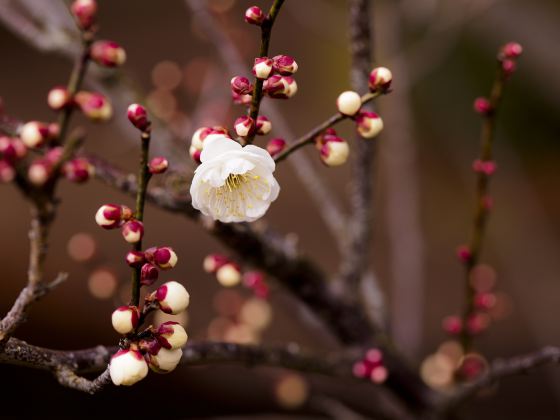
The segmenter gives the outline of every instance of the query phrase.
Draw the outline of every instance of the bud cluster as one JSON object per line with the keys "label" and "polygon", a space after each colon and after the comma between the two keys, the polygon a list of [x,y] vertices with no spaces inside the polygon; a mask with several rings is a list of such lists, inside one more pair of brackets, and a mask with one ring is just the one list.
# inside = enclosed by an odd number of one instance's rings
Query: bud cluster
{"label": "bud cluster", "polygon": [[499,52],[497,57],[502,73],[502,77],[505,79],[509,78],[517,69],[517,60],[521,55],[523,51],[522,47],[519,43],[513,42],[509,42],[501,48]]}
{"label": "bud cluster", "polygon": [[383,358],[383,354],[380,349],[373,348],[368,350],[362,359],[354,363],[353,368],[353,373],[355,377],[367,379],[377,384],[384,383],[388,376],[390,374],[384,364]]}
{"label": "bud cluster", "polygon": [[248,271],[243,273],[239,265],[222,254],[211,254],[206,256],[203,262],[203,268],[207,273],[214,274],[218,282],[224,287],[233,287],[242,284],[253,292],[256,297],[263,299],[267,299],[269,294],[269,288],[265,281],[263,273],[256,271]]}

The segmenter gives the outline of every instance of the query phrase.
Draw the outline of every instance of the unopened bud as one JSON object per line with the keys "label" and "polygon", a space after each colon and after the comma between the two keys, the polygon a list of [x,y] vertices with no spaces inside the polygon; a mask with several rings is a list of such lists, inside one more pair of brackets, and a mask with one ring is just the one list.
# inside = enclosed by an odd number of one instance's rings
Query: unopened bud
{"label": "unopened bud", "polygon": [[194,146],[190,146],[189,149],[189,154],[192,159],[197,163],[200,164],[201,162],[200,158],[202,150],[200,149],[195,148]]}
{"label": "unopened bud", "polygon": [[267,143],[266,148],[266,149],[272,157],[274,157],[281,153],[284,150],[286,146],[286,142],[284,139],[280,138],[273,138]]}
{"label": "unopened bud", "polygon": [[28,122],[21,127],[19,135],[22,141],[26,147],[31,148],[36,148],[42,145],[49,140],[53,139],[53,132],[49,128],[49,124],[36,121]]}
{"label": "unopened bud", "polygon": [[126,60],[126,52],[120,45],[113,41],[100,40],[93,43],[91,47],[90,54],[92,59],[99,64],[106,67],[117,67],[123,65]]}
{"label": "unopened bud", "polygon": [[156,266],[150,263],[146,263],[142,265],[140,273],[140,280],[141,284],[145,286],[149,286],[153,284],[158,279],[159,275],[159,271]]}
{"label": "unopened bud", "polygon": [[331,127],[329,128],[328,128],[322,133],[315,137],[315,144],[316,148],[320,151],[325,144],[330,140],[336,137],[337,137],[337,133],[335,129]]}
{"label": "unopened bud", "polygon": [[15,170],[12,165],[5,160],[0,160],[0,182],[6,183],[14,180],[16,174]]}
{"label": "unopened bud", "polygon": [[51,175],[52,171],[52,163],[46,159],[42,158],[36,160],[31,163],[28,169],[28,178],[31,183],[35,186],[40,187],[44,185],[49,179]]}
{"label": "unopened bud", "polygon": [[211,254],[206,256],[203,262],[203,268],[205,272],[210,273],[214,273],[225,264],[229,262],[228,258],[226,256],[219,254]]}
{"label": "unopened bud", "polygon": [[132,385],[146,377],[148,370],[148,365],[141,353],[135,350],[128,349],[126,350],[119,350],[116,354],[112,356],[109,368],[110,376],[114,385],[124,385],[128,386]]}
{"label": "unopened bud", "polygon": [[505,58],[512,59],[518,58],[521,54],[522,54],[523,50],[522,46],[518,43],[514,42],[509,42],[503,47],[501,52]]}
{"label": "unopened bud", "polygon": [[151,262],[156,265],[161,269],[165,270],[173,268],[177,263],[178,259],[177,255],[174,250],[170,247],[156,247],[146,250],[145,254],[147,259]]}
{"label": "unopened bud", "polygon": [[163,347],[167,349],[177,349],[183,347],[186,343],[188,339],[188,336],[184,328],[177,322],[169,321],[164,323],[159,326],[157,332],[157,336],[158,340]]}
{"label": "unopened bud", "polygon": [[48,94],[47,103],[50,108],[56,111],[63,109],[72,105],[72,98],[66,87],[60,86],[51,89]]}
{"label": "unopened bud", "polygon": [[247,105],[251,104],[252,100],[252,96],[253,95],[249,94],[240,95],[234,92],[232,92],[232,99],[234,104],[243,105]]}
{"label": "unopened bud", "polygon": [[486,292],[482,292],[476,294],[474,298],[474,304],[477,309],[484,310],[488,310],[494,307],[496,303],[496,295],[492,293]]}
{"label": "unopened bud", "polygon": [[250,82],[246,77],[236,76],[231,79],[231,88],[233,92],[239,95],[246,95],[252,93],[253,87]]}
{"label": "unopened bud", "polygon": [[127,243],[136,243],[142,240],[143,235],[144,231],[143,223],[138,220],[131,220],[123,224],[121,232],[123,237]]}
{"label": "unopened bud", "polygon": [[91,28],[94,24],[96,19],[97,9],[97,2],[94,0],[75,0],[71,6],[71,11],[75,18],[80,28],[86,30]]}
{"label": "unopened bud", "polygon": [[289,76],[274,75],[267,79],[264,83],[264,90],[267,95],[272,98],[281,99],[286,99],[290,98],[296,94],[298,89],[297,84],[294,78]]}
{"label": "unopened bud", "polygon": [[78,105],[85,116],[89,119],[96,122],[103,122],[109,120],[112,116],[113,112],[111,103],[104,95],[94,92],[80,91],[75,96],[75,101]]}
{"label": "unopened bud", "polygon": [[356,119],[356,127],[358,132],[361,137],[366,138],[374,138],[382,131],[383,127],[383,121],[379,115],[373,112],[360,112]]}
{"label": "unopened bud", "polygon": [[126,263],[130,266],[133,267],[138,267],[144,264],[145,262],[145,258],[144,253],[140,251],[135,251],[133,250],[128,252],[125,258]]}
{"label": "unopened bud", "polygon": [[479,313],[474,313],[468,318],[467,323],[467,329],[470,334],[476,335],[481,333],[485,331],[489,327],[490,323],[490,319],[487,314]]}
{"label": "unopened bud", "polygon": [[356,114],[360,110],[362,103],[361,98],[359,94],[353,91],[345,91],[338,96],[337,101],[337,108],[340,113],[347,116],[352,116]]}
{"label": "unopened bud", "polygon": [[492,111],[493,110],[489,100],[483,97],[479,97],[475,99],[473,106],[475,112],[481,115],[489,115]]}
{"label": "unopened bud", "polygon": [[477,159],[473,162],[472,167],[474,172],[479,173],[485,174],[486,176],[490,176],[494,174],[497,168],[497,164],[493,161],[489,160],[486,161],[484,160]]}
{"label": "unopened bud", "polygon": [[293,57],[284,55],[278,55],[273,58],[273,70],[282,75],[288,76],[293,74],[298,71],[298,66],[296,62]]}
{"label": "unopened bud", "polygon": [[459,245],[461,246],[457,247],[456,253],[457,257],[461,262],[466,263],[470,262],[472,258],[472,253],[470,249],[467,245]]}
{"label": "unopened bud", "polygon": [[444,331],[448,334],[453,335],[457,335],[461,333],[462,329],[462,321],[460,317],[459,316],[451,315],[453,316],[448,316],[443,319],[442,323],[442,327]]}
{"label": "unopened bud", "polygon": [[216,273],[216,277],[218,281],[222,286],[227,287],[232,287],[239,284],[242,279],[241,273],[239,267],[234,263],[230,262],[225,264],[218,269]]}
{"label": "unopened bud", "polygon": [[111,229],[119,227],[124,220],[128,220],[132,215],[130,208],[113,204],[107,204],[100,207],[96,213],[95,218],[97,224],[102,227],[106,229]]}
{"label": "unopened bud", "polygon": [[273,60],[267,57],[256,57],[252,70],[252,73],[259,79],[267,79],[270,75],[272,71],[273,67]]}
{"label": "unopened bud", "polygon": [[159,156],[151,159],[148,165],[149,171],[152,174],[159,174],[163,173],[168,169],[169,165],[169,164],[168,160],[164,157]]}
{"label": "unopened bud", "polygon": [[113,313],[111,318],[113,327],[117,332],[124,335],[134,331],[138,324],[139,318],[139,309],[135,306],[121,306],[116,309]]}
{"label": "unopened bud", "polygon": [[269,133],[272,129],[272,125],[269,119],[265,116],[261,116],[257,117],[257,134],[261,135],[265,135]]}
{"label": "unopened bud", "polygon": [[250,24],[253,24],[259,26],[263,23],[266,17],[264,13],[260,7],[256,6],[252,6],[247,9],[245,13],[245,21]]}
{"label": "unopened bud", "polygon": [[383,90],[383,91],[387,90],[390,86],[392,81],[392,74],[390,70],[384,67],[377,67],[372,70],[369,77],[369,87],[370,91],[374,92],[379,90]]}
{"label": "unopened bud", "polygon": [[148,130],[151,124],[150,120],[149,120],[146,108],[139,104],[131,104],[127,110],[127,116],[130,122],[138,129],[144,132]]}
{"label": "unopened bud", "polygon": [[163,312],[176,315],[184,311],[188,307],[190,299],[189,294],[183,285],[175,281],[171,281],[164,284],[158,288],[154,295],[155,299],[159,302],[160,308]]}
{"label": "unopened bud", "polygon": [[158,373],[168,373],[172,371],[176,368],[179,363],[182,356],[182,349],[175,349],[169,350],[163,347],[155,354],[149,354],[149,365],[152,370]]}
{"label": "unopened bud", "polygon": [[69,180],[73,182],[80,183],[87,181],[94,173],[94,166],[90,163],[88,159],[82,158],[76,158],[72,160],[65,163],[63,167],[63,172],[65,177]]}
{"label": "unopened bud", "polygon": [[501,65],[504,76],[506,78],[510,77],[516,70],[517,69],[517,65],[515,61],[511,59],[506,59],[502,61]]}
{"label": "unopened bud", "polygon": [[255,121],[251,117],[247,116],[243,116],[236,119],[234,123],[234,128],[238,136],[245,137],[251,135],[255,130]]}
{"label": "unopened bud", "polygon": [[339,166],[343,164],[347,161],[350,151],[348,143],[343,139],[339,137],[333,137],[323,145],[320,152],[320,156],[323,163],[324,163],[328,166]]}

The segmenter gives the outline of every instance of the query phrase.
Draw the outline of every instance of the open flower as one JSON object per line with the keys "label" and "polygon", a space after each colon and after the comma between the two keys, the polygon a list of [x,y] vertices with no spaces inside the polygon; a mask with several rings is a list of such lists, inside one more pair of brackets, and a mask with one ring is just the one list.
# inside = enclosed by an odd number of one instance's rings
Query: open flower
{"label": "open flower", "polygon": [[217,136],[206,141],[201,156],[201,165],[196,169],[190,190],[193,208],[200,210],[203,214],[225,223],[234,222],[253,221],[263,216],[271,204],[278,196],[280,188],[273,175],[275,168],[275,162],[267,151],[254,145],[248,145],[244,147],[229,138]]}

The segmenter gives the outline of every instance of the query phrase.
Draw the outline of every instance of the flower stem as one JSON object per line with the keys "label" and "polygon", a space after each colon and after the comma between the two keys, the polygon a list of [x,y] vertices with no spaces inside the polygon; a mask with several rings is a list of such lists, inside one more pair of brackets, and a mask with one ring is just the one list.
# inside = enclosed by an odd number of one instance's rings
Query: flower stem
{"label": "flower stem", "polygon": [[[465,307],[463,315],[463,326],[461,334],[461,343],[464,353],[468,352],[472,347],[472,336],[467,327],[469,319],[475,312],[474,302],[476,291],[470,281],[470,275],[473,268],[478,264],[486,231],[489,210],[488,205],[490,176],[482,171],[477,174],[475,207],[473,221],[468,248],[471,256],[465,262]],[[507,79],[502,69],[501,61],[498,61],[498,67],[489,100],[491,110],[484,117],[481,134],[481,142],[479,159],[484,162],[492,160],[497,111],[501,102],[505,83]]]}
{"label": "flower stem", "polygon": [[[267,17],[261,25],[261,44],[260,46],[259,57],[264,57],[268,56],[269,47],[272,29],[275,20],[285,0],[275,0],[270,9]],[[249,113],[250,116],[255,122],[259,115],[260,104],[263,96],[263,86],[264,80],[262,79],[255,78],[254,88]],[[242,144],[249,144],[253,142],[256,132],[248,135]]]}
{"label": "flower stem", "polygon": [[[341,121],[350,117],[340,113],[337,113],[332,116],[320,124],[298,139],[291,143],[283,152],[276,156],[275,161],[277,163],[283,160],[292,153],[305,145],[313,143],[314,139],[325,130],[330,127],[333,126]],[[365,104],[378,97],[385,92],[377,91],[372,93],[370,92],[362,96],[362,105]]]}
{"label": "flower stem", "polygon": [[[148,161],[151,136],[150,132],[143,132],[141,137],[142,141],[140,165],[137,181],[137,191],[136,200],[135,219],[142,222],[143,220],[147,188],[151,175],[148,169]],[[132,290],[131,305],[138,306],[140,299],[140,292],[141,282],[140,284],[141,271],[141,267],[133,267],[132,272]],[[142,251],[142,241],[140,240],[133,245],[133,251]]]}

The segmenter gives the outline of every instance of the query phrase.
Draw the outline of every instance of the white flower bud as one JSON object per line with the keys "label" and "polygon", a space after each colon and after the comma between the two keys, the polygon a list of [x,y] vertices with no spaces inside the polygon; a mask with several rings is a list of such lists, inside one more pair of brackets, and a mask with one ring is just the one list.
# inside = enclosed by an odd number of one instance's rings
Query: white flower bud
{"label": "white flower bud", "polygon": [[351,116],[355,115],[360,109],[362,104],[360,95],[353,91],[345,91],[338,96],[337,103],[337,107],[339,112],[344,115]]}
{"label": "white flower bud", "polygon": [[132,385],[146,377],[148,370],[148,365],[141,353],[134,350],[119,350],[116,354],[112,356],[109,368],[111,379],[115,385]]}
{"label": "white flower bud", "polygon": [[269,119],[265,116],[260,116],[258,117],[257,118],[257,124],[256,126],[257,130],[257,134],[261,135],[265,135],[269,133],[272,129],[272,125]]}
{"label": "white flower bud", "polygon": [[253,133],[256,129],[254,120],[248,116],[243,116],[236,119],[234,123],[234,127],[237,135],[241,137],[245,137]]}
{"label": "white flower bud", "polygon": [[179,363],[181,359],[182,355],[182,351],[180,348],[168,350],[168,349],[162,347],[155,355],[151,354],[149,356],[149,364],[151,369],[158,373],[168,373],[175,369]]}
{"label": "white flower bud", "polygon": [[267,57],[261,57],[255,58],[254,67],[253,65],[252,73],[259,79],[267,79],[270,75],[272,71],[273,67],[273,60]]}
{"label": "white flower bud", "polygon": [[218,281],[222,286],[227,287],[232,287],[237,285],[241,282],[242,278],[239,267],[234,263],[226,263],[218,269],[216,273],[216,277]]}
{"label": "white flower bud", "polygon": [[379,89],[387,90],[390,86],[392,81],[392,74],[390,70],[384,67],[377,67],[372,70],[369,77],[369,88],[373,93]]}
{"label": "white flower bud", "polygon": [[137,306],[121,306],[114,311],[111,318],[114,329],[119,333],[124,335],[129,333],[133,331],[137,327],[139,318],[139,312]]}
{"label": "white flower bud", "polygon": [[320,153],[321,159],[327,166],[338,166],[344,164],[347,160],[350,152],[348,143],[344,140],[339,137],[335,137],[327,142],[322,146]]}
{"label": "white flower bud", "polygon": [[48,94],[47,102],[50,108],[57,111],[67,107],[71,105],[72,99],[71,101],[71,96],[66,87],[60,86],[61,87],[56,87],[50,90]]}
{"label": "white flower bud", "polygon": [[356,127],[358,132],[362,137],[367,138],[374,138],[382,131],[383,127],[383,122],[380,116],[373,112],[361,112],[356,119]]}
{"label": "white flower bud", "polygon": [[159,302],[161,310],[166,313],[174,314],[178,314],[184,311],[189,306],[190,296],[184,286],[175,281],[170,281],[159,287],[154,294],[155,299]]}
{"label": "white flower bud", "polygon": [[29,148],[35,148],[40,146],[50,139],[50,132],[48,124],[36,121],[32,121],[25,124],[21,127],[20,133],[20,137],[24,144]]}
{"label": "white flower bud", "polygon": [[168,349],[177,349],[183,347],[186,343],[188,339],[188,336],[185,330],[178,322],[173,321],[169,321],[160,325],[157,331],[159,343],[164,347]]}

